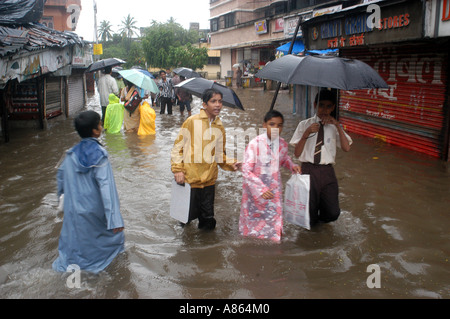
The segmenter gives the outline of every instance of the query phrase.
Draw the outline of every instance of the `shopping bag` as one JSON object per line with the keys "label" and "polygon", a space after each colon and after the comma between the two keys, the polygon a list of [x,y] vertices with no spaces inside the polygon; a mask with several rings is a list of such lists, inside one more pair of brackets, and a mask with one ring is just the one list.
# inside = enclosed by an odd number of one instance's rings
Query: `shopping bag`
{"label": "shopping bag", "polygon": [[284,219],[290,223],[297,225],[310,230],[309,200],[310,188],[310,176],[306,174],[293,174],[286,184],[285,190],[284,211]]}
{"label": "shopping bag", "polygon": [[190,184],[186,183],[182,185],[178,184],[173,178],[172,183],[171,195],[170,212],[170,216],[175,219],[183,223],[187,223],[189,220],[190,197],[191,189]]}

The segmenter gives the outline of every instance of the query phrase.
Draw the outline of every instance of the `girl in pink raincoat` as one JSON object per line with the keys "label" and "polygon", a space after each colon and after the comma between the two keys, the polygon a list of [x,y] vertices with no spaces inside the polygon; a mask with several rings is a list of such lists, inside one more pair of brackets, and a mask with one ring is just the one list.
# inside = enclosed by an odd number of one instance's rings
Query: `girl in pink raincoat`
{"label": "girl in pink raincoat", "polygon": [[247,146],[242,166],[243,186],[243,192],[239,224],[239,230],[242,235],[272,240],[278,242],[281,238],[283,224],[282,215],[283,206],[282,195],[282,185],[281,176],[279,168],[283,166],[295,173],[301,173],[300,166],[294,164],[288,154],[288,145],[283,138],[279,137],[282,130],[284,119],[282,114],[274,109],[265,114],[263,127],[267,131],[253,139]]}

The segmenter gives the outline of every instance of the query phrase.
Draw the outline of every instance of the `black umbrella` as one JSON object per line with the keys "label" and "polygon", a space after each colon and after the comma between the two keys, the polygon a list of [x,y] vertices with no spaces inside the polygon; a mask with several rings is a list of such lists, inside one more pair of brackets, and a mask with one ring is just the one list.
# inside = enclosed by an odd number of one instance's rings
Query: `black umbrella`
{"label": "black umbrella", "polygon": [[375,70],[367,64],[359,60],[330,56],[307,56],[301,57],[293,55],[286,55],[266,65],[263,69],[256,73],[255,77],[269,79],[289,84],[309,85],[314,86],[347,90],[365,89],[372,88],[388,88],[387,84]]}
{"label": "black umbrella", "polygon": [[126,63],[126,62],[120,59],[114,58],[108,58],[106,59],[100,60],[95,62],[90,65],[86,72],[91,72],[103,69],[107,67],[111,67]]}
{"label": "black umbrella", "polygon": [[194,95],[202,98],[203,93],[208,89],[215,89],[219,91],[223,94],[223,100],[222,98],[223,105],[244,110],[244,108],[240,100],[234,91],[230,88],[216,82],[199,77],[188,79],[174,86],[176,88],[181,88]]}
{"label": "black umbrella", "polygon": [[189,68],[183,67],[179,67],[181,68],[177,68],[172,71],[174,73],[184,77],[187,79],[189,78],[200,77],[200,74],[199,74],[191,69]]}

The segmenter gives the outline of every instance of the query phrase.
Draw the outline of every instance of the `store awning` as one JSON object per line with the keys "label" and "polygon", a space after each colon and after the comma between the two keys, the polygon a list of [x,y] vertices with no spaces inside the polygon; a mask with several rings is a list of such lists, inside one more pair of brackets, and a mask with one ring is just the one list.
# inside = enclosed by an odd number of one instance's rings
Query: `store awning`
{"label": "store awning", "polygon": [[[294,43],[294,45],[291,54],[298,54],[304,51],[305,49],[305,47],[302,39],[297,39]],[[277,53],[279,52],[283,54],[288,54],[289,49],[291,44],[291,42],[289,42],[277,48],[276,49]]]}

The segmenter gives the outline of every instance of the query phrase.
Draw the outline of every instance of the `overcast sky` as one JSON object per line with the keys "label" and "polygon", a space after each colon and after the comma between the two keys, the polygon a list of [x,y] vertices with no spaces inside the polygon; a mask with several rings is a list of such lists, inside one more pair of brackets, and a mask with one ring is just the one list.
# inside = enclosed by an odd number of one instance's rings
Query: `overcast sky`
{"label": "overcast sky", "polygon": [[[198,22],[201,29],[209,29],[209,6],[210,0],[96,0],[97,6],[97,26],[99,27],[102,20],[109,21],[114,32],[118,32],[122,21],[130,14],[137,22],[137,27],[142,27],[149,26],[152,20],[160,22],[165,22],[172,16],[177,23],[181,24],[187,30],[190,22]],[[75,32],[88,41],[94,41],[94,11],[93,6],[94,0],[81,0],[82,8],[77,26]]]}

